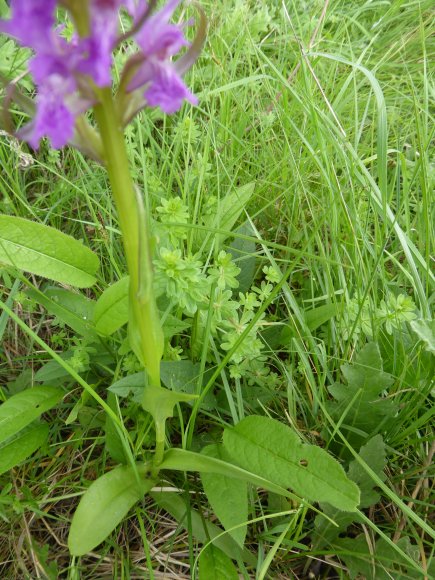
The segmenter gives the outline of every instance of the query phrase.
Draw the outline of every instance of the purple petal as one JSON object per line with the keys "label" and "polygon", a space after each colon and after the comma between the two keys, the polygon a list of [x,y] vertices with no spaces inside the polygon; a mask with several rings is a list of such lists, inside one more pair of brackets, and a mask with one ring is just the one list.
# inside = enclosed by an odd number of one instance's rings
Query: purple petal
{"label": "purple petal", "polygon": [[36,100],[37,109],[33,121],[20,132],[20,136],[26,140],[33,148],[38,149],[41,138],[47,137],[51,140],[52,146],[57,150],[65,145],[72,139],[74,132],[75,117],[65,102],[64,83],[61,77],[52,76],[46,84],[41,87],[37,95]]}
{"label": "purple petal", "polygon": [[172,15],[180,0],[170,0],[166,6],[161,10],[147,19],[142,27],[136,35],[136,41],[146,56],[157,56],[163,60],[175,54],[184,46],[188,44],[180,27],[173,24],[168,24],[168,21]]}
{"label": "purple petal", "polygon": [[56,5],[56,0],[12,0],[11,6],[12,10],[12,19],[5,21],[0,21],[0,32],[13,36],[23,45],[36,49],[45,45],[47,41],[47,35],[49,35],[54,23],[54,13]]}
{"label": "purple petal", "polygon": [[197,104],[197,99],[187,88],[171,63],[161,63],[157,61],[154,65],[154,74],[149,86],[143,95],[150,106],[159,106],[165,113],[170,114],[179,110],[182,105],[184,100],[187,100],[193,104]]}
{"label": "purple petal", "polygon": [[68,87],[64,90],[74,91],[76,84],[74,77],[74,73],[82,57],[80,48],[76,44],[68,43],[59,37],[52,36],[53,43],[48,42],[43,51],[39,50],[33,58],[29,62],[29,67],[36,84],[42,84],[51,76],[63,77],[64,81],[68,83]]}
{"label": "purple petal", "polygon": [[89,37],[82,40],[81,43],[85,56],[79,66],[77,71],[91,76],[95,83],[99,86],[107,86],[111,84],[112,80],[111,74],[112,58],[112,52],[115,45],[118,32],[119,20],[119,9],[124,2],[120,0],[92,0],[90,8],[91,18],[91,32]]}

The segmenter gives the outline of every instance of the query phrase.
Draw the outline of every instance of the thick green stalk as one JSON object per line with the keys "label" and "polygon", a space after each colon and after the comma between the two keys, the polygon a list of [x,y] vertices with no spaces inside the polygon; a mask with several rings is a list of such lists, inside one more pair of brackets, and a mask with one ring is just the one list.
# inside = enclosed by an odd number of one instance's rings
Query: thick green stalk
{"label": "thick green stalk", "polygon": [[106,165],[122,233],[127,265],[130,277],[129,302],[130,306],[129,327],[129,337],[132,348],[146,369],[150,386],[160,387],[160,363],[163,352],[163,337],[152,284],[153,273],[151,260],[149,235],[140,197],[136,193],[130,172],[123,131],[110,89],[102,89],[99,94],[99,104],[95,106],[94,110],[102,141]]}

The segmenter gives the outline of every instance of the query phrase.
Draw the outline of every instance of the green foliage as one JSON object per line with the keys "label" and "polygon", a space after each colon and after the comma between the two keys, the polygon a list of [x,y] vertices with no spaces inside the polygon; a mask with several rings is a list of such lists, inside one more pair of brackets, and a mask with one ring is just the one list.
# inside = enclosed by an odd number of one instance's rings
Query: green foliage
{"label": "green foliage", "polygon": [[96,329],[99,333],[106,336],[110,336],[128,322],[128,295],[129,277],[125,276],[107,288],[100,296],[95,305],[94,322]]}
{"label": "green foliage", "polygon": [[23,429],[5,441],[0,443],[0,474],[4,473],[13,467],[20,464],[44,444],[48,437],[49,427],[47,424],[42,424]]}
{"label": "green foliage", "polygon": [[60,282],[72,285],[81,288],[91,286],[96,282],[95,274],[99,266],[99,262],[97,256],[81,243],[69,236],[45,225],[13,216],[0,215],[0,262],[7,265]]}
{"label": "green foliage", "polygon": [[119,467],[103,475],[92,483],[83,496],[72,520],[68,538],[68,544],[71,554],[78,556],[83,555],[95,548],[110,534],[126,515],[132,506],[144,496],[153,486],[155,482],[147,478],[147,467],[142,464],[134,467],[128,466]]}
{"label": "green foliage", "polygon": [[[251,182],[230,191],[223,198],[218,200],[216,210],[203,218],[203,222],[204,230],[198,230],[195,240],[197,249],[201,248],[205,252],[210,249],[211,245],[216,243],[218,247],[230,236],[234,226],[253,195],[255,188],[255,183]],[[209,233],[217,229],[220,232],[215,236],[211,237]]]}
{"label": "green foliage", "polygon": [[237,580],[239,577],[237,570],[229,557],[223,552],[212,544],[211,544],[201,551],[199,562],[199,580]]}
{"label": "green foliage", "polygon": [[[404,559],[381,537],[374,546],[368,546],[366,536],[362,534],[355,538],[345,538],[337,541],[336,548],[341,557],[345,562],[352,580],[356,578],[363,577],[368,580],[389,580],[393,577],[394,579],[403,580],[415,577],[415,570],[409,566],[409,563]],[[404,537],[398,540],[397,545],[402,551],[416,561],[418,561],[418,550],[412,547],[408,537]]]}
{"label": "green foliage", "polygon": [[[284,9],[272,1],[228,0],[204,5],[210,23],[208,41],[189,82],[200,99],[199,108],[185,107],[177,117],[165,117],[153,109],[127,129],[128,154],[137,188],[143,195],[154,244],[152,259],[158,275],[159,308],[165,340],[161,383],[174,394],[202,395],[185,405],[176,405],[166,430],[166,448],[156,484],[166,489],[144,502],[141,489],[113,501],[121,522],[135,502],[137,518],[94,549],[93,557],[69,561],[63,538],[68,515],[87,481],[138,463],[139,480],[144,481],[143,462],[154,456],[155,425],[141,405],[147,376],[126,335],[129,312],[128,281],[118,218],[110,196],[105,170],[72,149],[52,153],[44,144],[30,155],[16,139],[0,131],[0,209],[15,220],[29,217],[82,239],[101,257],[101,276],[91,293],[71,290],[75,278],[53,254],[49,259],[20,247],[25,272],[43,263],[67,288],[52,287],[37,278],[15,280],[9,259],[0,258],[0,298],[25,324],[20,328],[3,309],[0,313],[0,408],[17,393],[35,390],[32,382],[62,386],[66,399],[49,416],[50,428],[37,417],[0,444],[0,471],[19,465],[0,480],[0,577],[147,576],[183,573],[199,559],[199,577],[234,576],[235,560],[243,577],[328,577],[409,578],[434,576],[427,487],[432,435],[434,353],[432,247],[432,195],[435,175],[431,152],[429,59],[433,1],[423,0],[407,3],[329,2],[292,2]],[[283,449],[289,429],[278,444],[258,427],[238,438],[233,456],[221,444],[221,436],[254,412],[292,426],[289,449],[312,449],[296,436],[315,443],[324,458],[338,457],[348,479],[360,487],[360,511],[345,512],[321,500],[315,520],[294,494],[296,478]],[[27,71],[28,49],[17,50],[11,41],[0,39],[0,70],[13,79]],[[111,518],[110,485],[93,503],[84,532],[92,546],[94,529]],[[400,521],[405,526],[395,551],[388,541]],[[68,248],[75,258],[84,246],[67,237]],[[315,497],[323,497],[323,470],[319,469]],[[204,455],[211,443],[220,450],[222,460]],[[245,499],[230,500],[248,487],[249,507],[245,518]],[[408,497],[423,481],[413,507],[407,511]],[[39,530],[44,520],[60,543]],[[28,522],[30,537],[21,542],[22,521]],[[248,519],[248,550],[240,548]],[[419,562],[422,573],[413,568],[406,556]],[[344,435],[354,452],[344,446],[339,434]],[[0,250],[10,256],[10,240]],[[84,276],[95,281],[95,270]],[[51,461],[39,460],[46,451]],[[120,479],[129,488],[131,478]]]}
{"label": "green foliage", "polygon": [[415,320],[411,321],[411,327],[417,336],[425,345],[425,349],[429,352],[435,354],[435,320],[434,319],[430,320]]}
{"label": "green foliage", "polygon": [[165,248],[161,248],[159,254],[159,260],[155,261],[157,297],[163,294],[184,311],[191,316],[197,311],[198,305],[205,302],[208,288],[207,281],[202,275],[202,262],[195,256],[191,256],[183,257],[180,249],[170,250]]}
{"label": "green foliage", "polygon": [[297,434],[284,424],[266,417],[252,416],[244,419],[233,428],[224,430],[224,446],[234,462],[255,473],[265,475],[280,486],[292,488],[300,497],[313,501],[327,502],[344,511],[354,511],[359,503],[359,491],[357,486],[347,478],[343,469],[329,454],[318,446],[302,443]]}
{"label": "green foliage", "polygon": [[233,478],[250,483],[258,487],[262,487],[272,492],[285,497],[292,497],[293,495],[270,478],[255,474],[255,472],[242,468],[237,465],[210,456],[187,451],[180,449],[174,448],[169,450],[165,453],[163,461],[161,465],[161,469],[169,469],[183,471],[197,471],[200,473],[211,473]]}
{"label": "green foliage", "polygon": [[174,517],[179,524],[184,528],[190,529],[194,537],[204,545],[210,541],[230,559],[243,560],[251,565],[256,562],[254,556],[248,550],[242,550],[232,537],[225,533],[222,529],[210,522],[204,520],[200,513],[189,505],[178,495],[174,493],[156,492],[151,492],[151,496],[158,505]]}
{"label": "green foliage", "polygon": [[[243,548],[247,528],[246,522],[248,518],[248,490],[246,482],[223,475],[213,473],[201,472],[201,479],[205,493],[214,512],[221,522],[224,527],[237,542]],[[229,463],[230,459],[224,448],[219,445],[211,445],[203,448],[202,453],[210,457],[223,460]]]}
{"label": "green foliage", "polygon": [[64,394],[62,390],[54,387],[45,386],[24,390],[15,394],[0,405],[0,475],[17,465],[18,465],[43,445],[47,438],[49,428],[47,424],[37,424],[36,420],[44,413],[59,403]]}
{"label": "green foliage", "polygon": [[354,363],[342,365],[341,369],[348,385],[336,383],[328,388],[335,401],[327,403],[327,409],[335,421],[340,423],[342,429],[346,431],[351,441],[365,439],[385,427],[386,421],[391,419],[399,410],[393,400],[382,396],[393,383],[393,378],[382,370],[382,360],[378,345],[373,342],[366,345],[356,357]]}
{"label": "green foliage", "polygon": [[65,289],[57,288],[48,288],[43,292],[31,288],[26,291],[26,296],[43,306],[51,314],[56,315],[56,321],[59,326],[63,325],[67,325],[78,334],[89,339],[96,338],[96,333],[93,324],[93,320],[95,303],[82,295]]}
{"label": "green foliage", "polygon": [[45,386],[43,387],[37,387],[20,392],[11,397],[0,406],[0,443],[4,442],[8,439],[16,434],[58,403],[62,398],[64,394],[62,390],[54,387]]}
{"label": "green foliage", "polygon": [[356,339],[360,334],[364,335],[368,338],[373,338],[374,335],[378,336],[383,327],[387,334],[391,335],[403,330],[405,324],[413,321],[417,318],[415,301],[410,297],[403,294],[396,295],[388,291],[387,298],[380,301],[379,305],[375,305],[372,300],[367,298],[362,302],[355,297],[348,301],[340,318],[339,323],[345,339]]}
{"label": "green foliage", "polygon": [[[334,543],[341,534],[354,522],[359,521],[359,516],[352,513],[347,513],[333,508],[329,505],[325,504],[321,504],[323,512],[329,519],[321,514],[317,515],[315,521],[315,533],[313,539],[317,548]],[[367,508],[376,504],[380,499],[379,493],[376,489],[376,484],[363,466],[357,459],[353,459],[350,463],[347,472],[348,478],[357,484],[361,492],[360,508]],[[386,478],[384,471],[386,464],[386,458],[385,445],[381,435],[376,435],[360,448],[359,453],[360,459],[366,463],[379,478],[383,482]]]}

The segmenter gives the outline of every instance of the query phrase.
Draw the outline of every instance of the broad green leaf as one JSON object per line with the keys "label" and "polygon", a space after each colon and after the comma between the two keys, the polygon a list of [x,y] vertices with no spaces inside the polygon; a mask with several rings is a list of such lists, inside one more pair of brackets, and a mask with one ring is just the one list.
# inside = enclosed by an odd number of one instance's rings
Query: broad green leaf
{"label": "broad green leaf", "polygon": [[346,364],[341,367],[342,372],[347,381],[347,385],[336,383],[330,386],[329,390],[335,400],[327,403],[327,408],[334,420],[342,422],[342,430],[351,427],[353,432],[348,435],[352,444],[358,437],[358,445],[362,444],[359,437],[354,428],[361,430],[369,435],[378,429],[383,420],[391,418],[397,412],[397,406],[392,400],[382,396],[383,392],[393,383],[393,378],[382,370],[382,360],[378,345],[372,342],[366,345],[361,351],[352,364]]}
{"label": "broad green leaf", "polygon": [[[240,272],[237,277],[239,283],[238,292],[246,292],[250,289],[254,279],[256,264],[256,244],[254,239],[248,239],[236,237],[228,249],[240,270]],[[245,236],[254,237],[254,232],[252,227],[249,222],[247,222],[238,227],[235,233]]]}
{"label": "broad green leaf", "polygon": [[223,551],[211,544],[204,549],[202,551],[199,558],[199,580],[238,580],[239,576],[235,567],[231,560]]}
{"label": "broad green leaf", "polygon": [[[340,307],[336,304],[325,304],[318,307],[303,312],[303,314],[305,321],[306,327],[312,332],[317,329],[339,313]],[[297,331],[294,325],[292,326],[287,325],[282,329],[281,336],[281,342],[285,344],[294,337],[297,336]]]}
{"label": "broad green leaf", "polygon": [[108,387],[108,391],[120,397],[128,397],[132,393],[136,401],[140,401],[145,387],[146,382],[146,375],[142,370],[141,372],[132,374],[122,378],[117,381]]}
{"label": "broad green leaf", "polygon": [[205,544],[212,540],[214,545],[227,555],[230,559],[242,559],[247,563],[255,566],[256,558],[246,549],[242,550],[234,540],[219,527],[208,521],[204,521],[203,516],[189,506],[189,520],[187,516],[187,508],[186,504],[180,496],[172,492],[151,492],[151,496],[159,506],[166,510],[184,529],[191,529],[194,537],[199,541]]}
{"label": "broad green leaf", "polygon": [[15,395],[10,398],[0,406],[0,442],[5,441],[38,418],[40,415],[56,405],[62,398],[64,394],[62,390],[54,387],[42,386],[25,390]]}
{"label": "broad green leaf", "polygon": [[[63,368],[56,360],[50,360],[43,365],[35,374],[35,380],[39,382],[48,383],[57,385],[61,384],[71,377],[68,371]],[[66,352],[60,353],[61,358],[67,361],[71,358],[73,354],[71,350]]]}
{"label": "broad green leaf", "polygon": [[[380,499],[380,494],[375,490],[376,484],[361,464],[354,458],[349,465],[348,474],[349,478],[357,484],[361,492],[361,499],[360,508],[366,508],[376,504]],[[386,466],[386,455],[385,444],[381,435],[379,434],[369,440],[366,444],[362,446],[359,452],[360,456],[382,481],[385,481],[386,477],[384,470]]]}
{"label": "broad green leaf", "polygon": [[[410,563],[405,557],[401,557],[399,553],[395,550],[382,538],[379,539],[374,547],[368,547],[366,536],[363,533],[355,538],[348,538],[338,539],[334,544],[334,550],[344,561],[349,570],[349,576],[352,580],[358,578],[363,578],[366,580],[407,580],[410,578],[416,578],[417,571],[414,567],[410,567]],[[418,561],[418,551],[411,544],[408,537],[403,537],[397,541],[398,548],[400,548],[404,555],[414,561]],[[425,576],[422,571],[421,578]]]}
{"label": "broad green leaf", "polygon": [[[323,514],[318,514],[315,519],[315,533],[313,539],[314,545],[316,550],[331,543],[337,539],[341,533],[347,529],[352,523],[359,520],[358,514],[345,512],[336,509],[327,504],[320,503]],[[360,508],[366,508],[375,504],[379,501],[380,497],[379,493],[374,489],[376,484],[367,472],[355,458],[349,463],[348,477],[357,484],[360,489],[361,495]],[[386,464],[385,445],[381,435],[378,434],[361,447],[359,455],[383,482],[386,478],[384,470]]]}
{"label": "broad green leaf", "polygon": [[[254,193],[255,183],[251,182],[231,191],[223,198],[219,202],[215,213],[205,218],[204,223],[206,231],[198,230],[197,235],[197,244],[199,248],[208,235],[208,240],[204,249],[208,249],[213,243],[221,244],[225,239],[231,235],[233,227],[239,218]],[[228,233],[220,233],[210,236],[210,233],[215,229],[223,230]]]}
{"label": "broad green leaf", "polygon": [[325,304],[309,310],[304,311],[304,316],[307,327],[311,331],[315,330],[324,324],[329,320],[338,314],[340,307],[336,304]]}
{"label": "broad green leaf", "polygon": [[[96,304],[94,316],[94,322],[98,333],[108,337],[118,330],[128,322],[129,314],[129,277],[127,276],[108,287],[101,295]],[[165,339],[169,339],[190,327],[190,323],[180,320],[169,313],[165,318],[163,331]]]}
{"label": "broad green leaf", "polygon": [[0,262],[7,265],[66,284],[78,287],[90,287],[96,282],[95,274],[99,266],[98,258],[91,250],[75,239],[51,227],[14,216],[0,215]]}
{"label": "broad green leaf", "polygon": [[201,473],[211,473],[233,478],[250,483],[258,487],[266,489],[270,491],[286,497],[296,497],[281,486],[249,470],[216,458],[176,448],[172,448],[165,453],[163,461],[160,467],[163,469],[185,471],[197,471]]}
{"label": "broad green leaf", "polygon": [[127,276],[108,287],[100,296],[96,303],[94,315],[94,321],[97,331],[104,336],[109,336],[115,332],[128,322],[129,310],[129,302],[128,298],[129,284],[129,277]]}
{"label": "broad green leaf", "polygon": [[196,364],[189,360],[181,360],[177,361],[162,361],[161,368],[161,380],[169,389],[179,392],[191,392],[195,389],[200,370],[200,364]]}
{"label": "broad green leaf", "polygon": [[174,408],[176,404],[183,402],[189,402],[194,401],[197,397],[196,395],[192,395],[174,392],[164,387],[157,387],[149,385],[144,390],[142,401],[142,407],[151,414],[156,424],[157,430],[160,426],[164,433],[164,425],[167,419],[173,416]]}
{"label": "broad green leaf", "polygon": [[357,486],[349,480],[340,464],[323,449],[315,445],[303,444],[296,433],[287,426],[268,417],[252,416],[244,419],[233,428],[224,430],[224,445],[234,462],[249,470],[266,477],[281,487],[293,489],[298,495],[311,501],[324,501],[344,511],[356,511],[359,501],[359,491]]}
{"label": "broad green leaf", "polygon": [[49,426],[45,423],[19,432],[16,436],[0,444],[0,474],[4,473],[13,467],[20,464],[22,462],[44,444],[48,436]]}
{"label": "broad green leaf", "polygon": [[164,318],[163,329],[164,338],[168,340],[174,336],[182,332],[191,327],[191,322],[187,320],[187,321],[180,320],[174,315],[169,314]]}
{"label": "broad green leaf", "polygon": [[[176,392],[194,394],[200,370],[200,365],[187,360],[182,360],[178,361],[161,361],[161,379],[164,386]],[[146,374],[142,371],[122,378],[111,385],[108,390],[120,397],[126,397],[133,393],[134,401],[140,401],[146,384]],[[215,398],[211,392],[205,398],[203,402],[203,408],[213,408],[217,405]],[[203,382],[206,385],[208,373],[204,373]]]}
{"label": "broad green leaf", "polygon": [[[231,530],[229,533],[241,547],[243,547],[247,531],[248,509],[248,494],[247,483],[236,478],[213,473],[202,472],[201,479],[205,493],[215,514],[223,525],[226,530]],[[229,462],[228,455],[225,450],[221,445],[209,445],[203,449],[201,453],[209,457]]]}
{"label": "broad green leaf", "polygon": [[96,335],[92,322],[95,303],[80,294],[59,288],[51,288],[42,292],[38,290],[29,289],[25,292],[28,296],[46,308],[49,313],[55,315],[59,320],[67,325],[80,335],[88,337]]}
{"label": "broad green leaf", "polygon": [[425,349],[430,352],[435,354],[435,320],[414,320],[410,322],[411,329],[415,332],[419,339],[425,343]]}
{"label": "broad green leaf", "polygon": [[[122,440],[112,418],[109,414],[106,414],[104,431],[105,429],[105,447],[110,456],[116,463],[125,464],[128,462],[126,456]],[[107,402],[111,409],[116,413],[118,412],[116,401],[116,396],[112,393],[108,392]]]}
{"label": "broad green leaf", "polygon": [[382,370],[383,366],[379,348],[375,342],[371,342],[365,346],[357,356],[352,364],[344,364],[341,368],[343,374],[347,381],[354,388],[362,389],[371,396],[376,396],[384,390],[390,387],[393,382],[393,377]]}
{"label": "broad green leaf", "polygon": [[79,556],[86,554],[105,540],[126,515],[133,505],[143,497],[154,486],[155,482],[145,478],[147,474],[147,467],[143,464],[137,467],[137,477],[134,469],[130,466],[124,466],[118,467],[102,476],[92,483],[83,496],[73,517],[68,538],[68,546],[72,555]]}
{"label": "broad green leaf", "polygon": [[[194,363],[189,360],[181,360],[177,361],[161,361],[161,379],[163,384],[170,389],[176,392],[181,392],[191,394],[195,394],[200,373],[201,367],[199,363]],[[212,392],[206,394],[201,407],[207,409],[212,409],[216,407],[216,400]],[[202,386],[206,385],[210,374],[207,370],[202,377]]]}

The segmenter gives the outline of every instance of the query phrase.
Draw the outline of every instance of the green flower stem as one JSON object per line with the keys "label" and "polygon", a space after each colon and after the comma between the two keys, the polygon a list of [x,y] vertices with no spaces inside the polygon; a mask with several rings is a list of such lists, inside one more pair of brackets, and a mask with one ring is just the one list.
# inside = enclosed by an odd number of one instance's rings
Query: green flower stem
{"label": "green flower stem", "polygon": [[156,438],[155,451],[153,459],[153,466],[151,472],[153,477],[156,478],[158,475],[160,466],[163,460],[165,449],[165,425],[166,421],[159,421],[155,423],[156,433]]}
{"label": "green flower stem", "polygon": [[163,336],[152,285],[153,277],[149,236],[141,199],[137,194],[131,176],[122,127],[110,88],[99,90],[99,102],[94,108],[95,117],[98,125],[102,141],[105,161],[117,210],[125,250],[127,265],[130,277],[129,302],[130,306],[129,323],[129,337],[132,348],[147,371],[150,386],[160,387],[160,363],[163,352]]}

